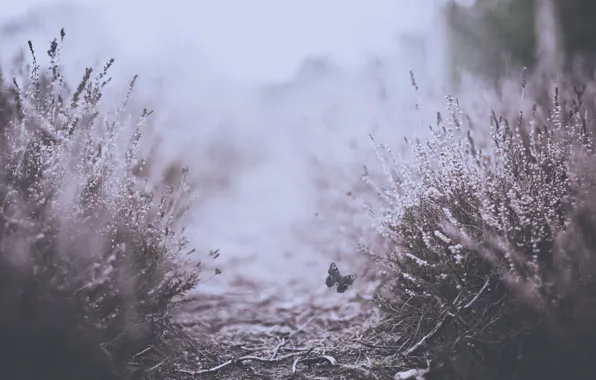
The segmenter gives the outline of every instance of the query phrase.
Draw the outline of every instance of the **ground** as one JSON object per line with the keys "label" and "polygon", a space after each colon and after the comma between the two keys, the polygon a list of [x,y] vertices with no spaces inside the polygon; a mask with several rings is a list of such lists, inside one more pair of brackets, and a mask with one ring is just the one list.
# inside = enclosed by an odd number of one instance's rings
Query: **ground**
{"label": "ground", "polygon": [[[228,379],[378,379],[391,378],[400,368],[391,366],[399,360],[387,356],[386,344],[379,344],[379,339],[363,338],[363,334],[380,321],[381,313],[372,301],[372,293],[375,286],[374,271],[363,271],[352,288],[342,294],[336,292],[334,288],[328,289],[325,284],[326,267],[316,276],[304,276],[301,281],[290,278],[297,275],[292,271],[287,272],[286,281],[272,289],[266,289],[254,278],[221,285],[219,294],[217,286],[205,287],[203,292],[195,292],[180,314],[179,321],[188,328],[201,344],[183,360],[175,377],[183,379],[199,378]],[[288,259],[289,267],[306,269],[303,262],[307,257]]]}
{"label": "ground", "polygon": [[[385,378],[391,373],[397,372],[397,368],[383,368],[378,359],[381,348],[363,339],[362,334],[378,320],[379,312],[370,300],[362,299],[355,291],[340,302],[331,302],[327,305],[314,302],[284,307],[280,301],[274,297],[260,301],[251,300],[235,297],[202,297],[187,304],[179,321],[192,330],[205,346],[189,356],[184,366],[179,372],[180,378],[199,378],[254,379],[365,379]],[[329,296],[339,296],[330,291]]]}

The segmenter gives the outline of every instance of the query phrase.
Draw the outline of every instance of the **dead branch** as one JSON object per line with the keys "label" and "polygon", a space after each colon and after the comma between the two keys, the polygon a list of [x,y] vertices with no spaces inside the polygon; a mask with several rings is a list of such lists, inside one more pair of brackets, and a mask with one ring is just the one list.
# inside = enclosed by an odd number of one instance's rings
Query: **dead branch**
{"label": "dead branch", "polygon": [[460,310],[463,309],[467,309],[471,307],[477,300],[483,292],[487,289],[490,282],[490,277],[489,279],[488,277],[483,286],[480,290],[469,303],[460,308]]}
{"label": "dead branch", "polygon": [[312,348],[300,347],[285,347],[284,350],[289,351],[307,351],[312,350]]}
{"label": "dead branch", "polygon": [[309,318],[294,331],[289,334],[288,335],[288,341],[295,335],[300,332],[313,320],[321,314],[322,313],[316,313],[316,314],[312,316]]}
{"label": "dead branch", "polygon": [[356,342],[366,347],[378,349],[383,349],[394,350],[400,347],[401,346],[393,346],[381,345],[377,345],[370,343],[362,341],[358,341]]}
{"label": "dead branch", "polygon": [[485,283],[478,293],[474,297],[469,303],[457,309],[457,313],[455,315],[446,311],[445,311],[443,316],[439,322],[429,333],[422,337],[422,339],[415,344],[404,352],[404,356],[408,356],[416,351],[437,333],[444,324],[446,319],[448,316],[455,317],[461,310],[466,309],[472,306],[480,296],[483,291],[488,287],[490,279],[487,279]]}
{"label": "dead branch", "polygon": [[148,369],[147,368],[148,373],[149,371],[153,371],[160,367],[163,364],[169,359],[170,359],[170,356],[167,357],[162,360],[162,361]]}
{"label": "dead branch", "polygon": [[293,353],[282,356],[274,359],[268,358],[263,358],[255,356],[244,356],[240,358],[237,359],[236,362],[240,362],[250,360],[262,362],[267,363],[278,362],[286,359],[292,357],[299,356],[303,356],[307,354],[308,353],[298,352],[297,353]]}
{"label": "dead branch", "polygon": [[423,346],[425,342],[433,337],[440,329],[443,325],[448,315],[446,312],[440,321],[429,333],[422,337],[423,338],[407,350],[404,353],[405,357],[410,355],[416,351],[421,347]]}
{"label": "dead branch", "polygon": [[150,346],[141,351],[135,354],[132,358],[132,359],[136,359],[135,358],[142,355],[147,352],[153,348],[154,347]]}
{"label": "dead branch", "polygon": [[178,372],[184,373],[186,374],[195,376],[196,375],[208,373],[215,372],[227,366],[241,362],[246,361],[256,361],[266,363],[270,363],[282,361],[291,357],[300,356],[305,356],[309,354],[312,350],[311,348],[308,352],[298,352],[289,354],[275,358],[263,358],[255,356],[243,356],[233,360],[229,360],[217,366],[208,369],[193,371],[183,369],[179,369]]}
{"label": "dead branch", "polygon": [[235,362],[233,360],[229,360],[217,366],[207,369],[203,370],[193,371],[182,369],[178,369],[178,373],[179,372],[191,375],[195,375],[213,372],[215,372],[222,368],[223,368]]}
{"label": "dead branch", "polygon": [[277,353],[281,347],[287,343],[287,340],[284,338],[282,338],[281,342],[277,345],[270,359],[274,359],[277,354]]}

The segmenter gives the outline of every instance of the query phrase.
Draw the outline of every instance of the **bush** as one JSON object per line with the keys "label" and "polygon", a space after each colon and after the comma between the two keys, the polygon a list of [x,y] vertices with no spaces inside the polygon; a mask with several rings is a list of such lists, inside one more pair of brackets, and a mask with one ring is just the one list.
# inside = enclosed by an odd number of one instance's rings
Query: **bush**
{"label": "bush", "polygon": [[556,88],[552,108],[541,111],[536,104],[528,116],[522,112],[512,124],[493,113],[489,142],[483,150],[476,146],[473,131],[456,98],[448,97],[447,118],[438,115],[432,139],[414,144],[415,164],[410,164],[394,156],[386,146],[375,144],[389,184],[383,188],[376,180],[367,179],[384,201],[385,208],[375,212],[380,232],[386,239],[388,247],[386,254],[373,254],[389,273],[376,299],[385,312],[385,319],[375,330],[386,343],[399,348],[397,353],[403,366],[422,366],[429,359],[431,371],[426,378],[454,379],[507,379],[594,378],[596,371],[592,358],[596,352],[596,329],[592,323],[596,309],[594,257],[596,253],[594,215],[596,208],[593,167],[596,158],[590,117],[586,110],[593,107],[583,103],[585,88],[575,88],[573,101],[564,101]]}
{"label": "bush", "polygon": [[14,379],[103,379],[159,378],[171,368],[172,354],[189,340],[172,317],[185,292],[197,285],[200,267],[188,270],[181,259],[188,248],[173,216],[185,209],[179,196],[188,190],[183,181],[176,187],[147,190],[140,185],[133,174],[140,162],[137,151],[142,125],[151,112],[145,109],[138,120],[133,119],[129,99],[136,77],[132,80],[128,93],[121,107],[112,113],[102,109],[102,96],[110,79],[107,73],[115,60],[110,60],[96,76],[89,67],[73,92],[60,71],[59,58],[64,33],[62,29],[60,39],[53,40],[48,51],[49,66],[43,68],[38,63],[31,41],[29,45],[33,60],[29,77],[20,82],[15,79],[10,83],[0,76],[0,307],[0,371],[3,377]]}

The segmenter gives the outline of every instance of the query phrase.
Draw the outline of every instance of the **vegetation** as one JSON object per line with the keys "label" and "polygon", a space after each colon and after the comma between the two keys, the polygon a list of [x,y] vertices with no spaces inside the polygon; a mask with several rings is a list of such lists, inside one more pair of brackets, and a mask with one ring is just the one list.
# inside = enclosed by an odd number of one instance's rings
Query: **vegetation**
{"label": "vegetation", "polygon": [[388,181],[368,180],[385,203],[375,214],[380,232],[388,242],[388,251],[373,255],[387,269],[386,279],[376,298],[386,317],[371,333],[396,348],[397,362],[424,368],[430,362],[427,379],[580,379],[593,377],[596,372],[593,361],[596,333],[592,323],[596,302],[594,295],[595,254],[593,238],[596,226],[593,217],[596,207],[593,167],[595,161],[592,119],[593,104],[584,104],[585,98],[592,99],[594,89],[584,87],[573,90],[566,98],[556,87],[551,106],[543,111],[537,104],[510,122],[493,113],[489,142],[483,149],[475,145],[474,128],[454,97],[447,98],[447,116],[438,115],[432,138],[414,144],[415,164],[411,165],[395,156],[387,146],[375,145]]}
{"label": "vegetation", "polygon": [[183,348],[193,341],[175,321],[174,312],[187,291],[198,284],[201,266],[188,269],[183,260],[189,249],[173,215],[185,209],[181,196],[187,189],[183,180],[178,186],[146,190],[133,174],[139,165],[138,147],[144,122],[152,113],[145,108],[136,119],[129,101],[137,77],[131,81],[127,97],[115,112],[106,111],[101,98],[110,81],[109,70],[114,62],[112,58],[98,74],[91,68],[86,69],[79,84],[72,90],[60,70],[60,52],[65,33],[62,29],[59,39],[53,39],[48,51],[49,66],[39,65],[33,44],[28,42],[33,64],[22,69],[27,75],[20,80],[0,77],[0,302],[2,310],[0,321],[0,373],[10,379],[144,379],[163,378],[174,368]]}
{"label": "vegetation", "polygon": [[[0,308],[0,373],[10,379],[77,379],[306,378],[310,375],[331,378],[403,378],[424,373],[424,379],[590,379],[596,376],[596,328],[592,322],[596,316],[596,192],[594,124],[596,89],[588,78],[580,88],[569,82],[547,90],[540,72],[528,79],[524,69],[520,95],[504,91],[497,107],[522,104],[493,112],[489,129],[465,111],[456,97],[446,97],[446,114],[438,113],[430,138],[410,143],[413,160],[401,158],[388,147],[373,140],[384,177],[375,177],[376,170],[364,171],[367,188],[355,187],[348,195],[369,204],[380,239],[369,239],[370,247],[362,247],[384,270],[372,303],[358,294],[339,307],[306,296],[286,307],[277,294],[256,303],[213,296],[190,302],[184,295],[199,284],[202,265],[185,260],[191,251],[179,220],[188,207],[187,170],[172,165],[163,183],[154,189],[147,186],[147,161],[138,153],[143,129],[153,112],[138,109],[131,99],[137,77],[133,78],[120,107],[110,111],[102,100],[109,89],[111,60],[97,73],[89,67],[76,87],[71,88],[59,68],[63,34],[48,49],[49,66],[39,65],[34,47],[29,41],[32,65],[23,65],[22,78],[0,78]],[[362,242],[369,231],[352,225],[357,209],[334,205],[338,223],[352,227],[351,241]],[[180,321],[181,312],[201,316],[202,334],[190,334]],[[520,58],[534,37],[521,33]],[[497,28],[504,15],[497,12],[486,26]]]}

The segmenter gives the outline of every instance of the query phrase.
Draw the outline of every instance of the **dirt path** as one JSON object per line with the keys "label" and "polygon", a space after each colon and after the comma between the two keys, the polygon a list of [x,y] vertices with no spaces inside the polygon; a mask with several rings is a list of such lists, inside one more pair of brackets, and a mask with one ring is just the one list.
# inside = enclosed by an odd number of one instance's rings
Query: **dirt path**
{"label": "dirt path", "polygon": [[[223,256],[208,265],[221,267],[223,274],[201,284],[192,295],[193,301],[186,306],[180,317],[181,322],[199,336],[201,341],[208,342],[217,355],[209,357],[199,355],[182,373],[190,378],[197,377],[196,371],[205,371],[210,368],[219,368],[212,372],[201,372],[202,378],[253,379],[358,379],[373,378],[371,355],[361,343],[362,333],[378,322],[379,313],[371,301],[376,284],[374,271],[366,257],[355,248],[342,254],[335,251],[309,249],[305,243],[300,251],[278,255],[256,252],[252,254]],[[325,279],[331,261],[335,261],[344,273],[357,273],[358,279],[346,293],[337,293],[335,288],[326,288]],[[375,368],[376,373],[383,369]]]}
{"label": "dirt path", "polygon": [[361,334],[378,322],[379,312],[370,301],[361,297],[358,287],[340,295],[330,291],[325,294],[295,299],[293,304],[288,304],[281,293],[256,301],[244,294],[221,296],[199,295],[197,299],[186,306],[180,318],[181,322],[201,338],[217,354],[209,356],[197,352],[196,361],[190,361],[188,368],[181,368],[181,373],[189,378],[199,378],[256,379],[364,379],[371,378],[382,369],[373,366],[371,349],[365,345]]}

